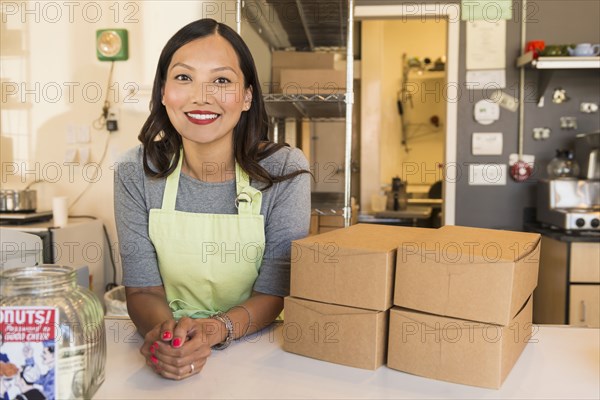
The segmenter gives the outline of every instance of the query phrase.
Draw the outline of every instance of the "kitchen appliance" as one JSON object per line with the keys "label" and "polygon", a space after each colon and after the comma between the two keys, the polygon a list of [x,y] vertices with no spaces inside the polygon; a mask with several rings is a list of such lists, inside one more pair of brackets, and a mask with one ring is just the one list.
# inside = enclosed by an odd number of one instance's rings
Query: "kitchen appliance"
{"label": "kitchen appliance", "polygon": [[27,189],[22,190],[2,189],[0,191],[0,212],[35,212],[37,205],[37,194],[35,190]]}
{"label": "kitchen appliance", "polygon": [[584,133],[576,135],[575,142],[575,158],[580,168],[580,172],[579,177],[583,179],[588,179],[595,180],[600,179],[600,131],[592,133]]}
{"label": "kitchen appliance", "polygon": [[52,211],[33,211],[31,212],[0,212],[0,226],[9,225],[15,225],[30,224],[28,223],[47,221],[51,219],[53,215]]}
{"label": "kitchen appliance", "polygon": [[600,180],[585,180],[569,178],[560,178],[539,181],[537,189],[537,220],[542,223],[565,230],[589,230],[600,231]]}
{"label": "kitchen appliance", "polygon": [[[103,299],[106,283],[114,280],[114,270],[111,278],[110,251],[104,236],[103,223],[98,220],[91,220],[83,219],[70,219],[68,225],[64,227],[55,227],[53,221],[32,223],[17,225],[2,225],[0,236],[1,247],[0,252],[0,266],[18,255],[16,253],[30,248],[26,246],[27,241],[20,239],[17,235],[21,233],[29,234],[38,236],[41,240],[42,264],[58,264],[71,267],[77,270],[78,278],[87,277],[87,283],[79,281],[82,285],[91,288],[99,298]],[[17,232],[11,235],[10,231]],[[51,210],[48,215],[52,216]]]}

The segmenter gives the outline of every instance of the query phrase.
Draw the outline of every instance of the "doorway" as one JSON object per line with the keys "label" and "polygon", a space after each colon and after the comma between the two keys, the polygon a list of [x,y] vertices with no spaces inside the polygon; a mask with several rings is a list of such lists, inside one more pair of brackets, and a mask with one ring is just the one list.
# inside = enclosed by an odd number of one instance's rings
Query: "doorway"
{"label": "doorway", "polygon": [[434,182],[441,182],[443,203],[441,225],[453,225],[455,218],[455,180],[452,175],[456,165],[456,130],[457,114],[455,96],[458,78],[458,51],[460,14],[458,5],[443,4],[411,5],[356,6],[355,18],[362,21],[363,44],[366,36],[372,38],[368,45],[362,45],[362,56],[361,161],[361,203],[363,210],[369,209],[372,195],[381,193],[382,186],[391,183],[391,177],[398,176],[406,182],[415,199],[429,197],[429,190],[435,191]]}

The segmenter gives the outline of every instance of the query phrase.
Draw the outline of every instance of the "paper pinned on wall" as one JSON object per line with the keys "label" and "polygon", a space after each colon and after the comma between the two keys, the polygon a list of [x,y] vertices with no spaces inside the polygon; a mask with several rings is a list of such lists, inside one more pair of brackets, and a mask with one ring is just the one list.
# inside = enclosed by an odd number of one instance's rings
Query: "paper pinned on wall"
{"label": "paper pinned on wall", "polygon": [[504,69],[506,65],[506,20],[501,20],[496,22],[480,21],[467,22],[466,65],[466,70]]}
{"label": "paper pinned on wall", "polygon": [[491,21],[508,20],[512,19],[512,0],[461,0],[461,19],[464,21],[469,21],[482,20]]}
{"label": "paper pinned on wall", "polygon": [[467,89],[501,89],[506,87],[506,75],[504,69],[499,69],[497,70],[471,70],[466,72],[466,83]]}

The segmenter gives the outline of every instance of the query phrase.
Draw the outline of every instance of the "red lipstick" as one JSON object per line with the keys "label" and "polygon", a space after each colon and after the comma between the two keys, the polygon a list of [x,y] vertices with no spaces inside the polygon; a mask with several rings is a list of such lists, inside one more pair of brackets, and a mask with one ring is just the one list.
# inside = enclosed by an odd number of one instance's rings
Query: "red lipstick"
{"label": "red lipstick", "polygon": [[188,120],[192,123],[199,125],[207,125],[217,120],[220,115],[214,112],[198,110],[187,112],[185,114]]}

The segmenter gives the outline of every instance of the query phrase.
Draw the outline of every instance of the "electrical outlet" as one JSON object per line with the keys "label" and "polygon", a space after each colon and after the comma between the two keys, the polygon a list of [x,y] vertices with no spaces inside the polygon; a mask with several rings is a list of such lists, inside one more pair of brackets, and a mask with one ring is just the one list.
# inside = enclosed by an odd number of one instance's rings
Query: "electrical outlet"
{"label": "electrical outlet", "polygon": [[594,113],[598,111],[598,104],[591,102],[582,102],[580,105],[580,111],[584,113]]}
{"label": "electrical outlet", "polygon": [[110,132],[117,131],[118,129],[118,123],[120,111],[116,106],[114,106],[109,109],[107,117],[106,126],[108,131]]}
{"label": "electrical outlet", "polygon": [[568,117],[564,116],[566,117],[560,117],[560,128],[566,130],[570,130],[577,129],[577,121],[576,117]]}
{"label": "electrical outlet", "polygon": [[550,137],[551,129],[546,127],[536,127],[534,128],[533,129],[533,138],[536,140],[544,140],[549,138]]}

